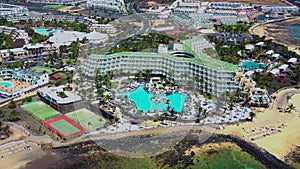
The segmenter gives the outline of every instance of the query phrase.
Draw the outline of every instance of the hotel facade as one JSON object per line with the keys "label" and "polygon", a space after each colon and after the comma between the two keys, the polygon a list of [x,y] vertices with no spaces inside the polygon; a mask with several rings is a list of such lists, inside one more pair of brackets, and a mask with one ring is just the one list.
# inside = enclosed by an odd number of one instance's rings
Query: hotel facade
{"label": "hotel facade", "polygon": [[239,88],[239,83],[235,79],[235,72],[238,71],[238,67],[239,66],[217,60],[211,58],[204,53],[196,53],[192,50],[197,49],[198,39],[190,39],[182,42],[183,47],[183,51],[169,51],[165,45],[160,45],[157,53],[135,52],[123,52],[106,55],[91,54],[88,58],[82,65],[82,69],[85,74],[90,77],[94,77],[97,69],[102,75],[109,71],[113,71],[118,70],[127,73],[135,73],[141,70],[152,70],[152,74],[159,74],[172,79],[181,84],[190,80],[197,79],[195,83],[202,92],[216,96],[217,96],[227,91],[232,92]]}
{"label": "hotel facade", "polygon": [[[49,83],[49,77],[47,73],[42,73],[29,69],[0,69],[0,78],[7,82],[5,83],[9,83],[12,85],[9,87],[5,87],[0,89],[0,94],[1,98],[12,98],[16,97],[21,96],[41,86],[45,85]],[[9,82],[13,80],[16,80],[20,82],[19,86],[16,86],[16,84],[11,82]],[[21,82],[22,83],[27,83],[31,85],[24,87],[20,86]]]}
{"label": "hotel facade", "polygon": [[7,17],[20,16],[26,14],[28,11],[27,7],[23,6],[21,6],[9,4],[0,3],[0,16],[5,18]]}
{"label": "hotel facade", "polygon": [[89,8],[95,8],[107,10],[112,11],[116,11],[121,13],[122,12],[126,12],[125,4],[124,0],[88,0],[86,4],[86,7]]}

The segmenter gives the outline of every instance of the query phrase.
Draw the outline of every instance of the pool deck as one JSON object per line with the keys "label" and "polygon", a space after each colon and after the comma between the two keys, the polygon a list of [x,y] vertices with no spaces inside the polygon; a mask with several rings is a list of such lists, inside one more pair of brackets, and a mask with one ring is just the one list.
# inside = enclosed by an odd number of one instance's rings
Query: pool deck
{"label": "pool deck", "polygon": [[31,86],[31,84],[26,82],[22,82],[18,80],[12,80],[14,79],[9,80],[5,80],[2,78],[0,78],[0,82],[5,82],[3,81],[11,83],[12,85],[13,86],[9,87],[0,86],[0,90],[8,93],[14,93],[22,89],[24,89]]}
{"label": "pool deck", "polygon": [[149,93],[141,87],[140,87],[127,94],[129,99],[129,100],[135,103],[138,110],[142,110],[144,112],[159,110],[157,111],[163,111],[167,110],[168,104],[165,102],[169,101],[170,103],[170,109],[173,109],[178,112],[181,112],[183,108],[184,103],[186,99],[186,96],[182,94],[176,93],[174,93],[170,95],[163,94],[159,95],[158,96],[152,93]]}

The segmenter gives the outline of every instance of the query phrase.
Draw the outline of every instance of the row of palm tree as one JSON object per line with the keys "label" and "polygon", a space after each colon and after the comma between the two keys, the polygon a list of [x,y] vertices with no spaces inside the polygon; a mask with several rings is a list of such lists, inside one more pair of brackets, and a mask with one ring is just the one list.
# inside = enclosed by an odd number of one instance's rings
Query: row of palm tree
{"label": "row of palm tree", "polygon": [[96,89],[97,87],[97,93],[100,98],[101,99],[105,101],[107,101],[112,97],[109,95],[104,95],[105,91],[105,89],[103,87],[105,84],[106,88],[111,89],[112,85],[112,82],[111,81],[114,75],[114,72],[112,71],[107,71],[105,75],[101,75],[99,69],[97,69],[95,79]]}
{"label": "row of palm tree", "polygon": [[139,70],[135,75],[135,76],[138,82],[139,81],[140,83],[145,77],[146,82],[148,82],[149,83],[151,78],[152,70],[148,69],[144,70]]}

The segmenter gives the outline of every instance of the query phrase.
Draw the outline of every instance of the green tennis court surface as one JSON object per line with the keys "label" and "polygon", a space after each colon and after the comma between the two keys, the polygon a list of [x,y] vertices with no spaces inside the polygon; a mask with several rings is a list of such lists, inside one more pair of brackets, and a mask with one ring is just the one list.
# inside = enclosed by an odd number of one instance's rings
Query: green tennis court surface
{"label": "green tennis court surface", "polygon": [[62,119],[51,123],[50,124],[51,126],[62,133],[63,135],[68,136],[75,133],[79,132],[81,131],[74,126],[63,119]]}
{"label": "green tennis court surface", "polygon": [[30,114],[39,121],[43,121],[61,115],[60,113],[53,109],[49,106],[42,102],[34,102],[36,103],[32,103],[21,106],[21,108]]}
{"label": "green tennis court surface", "polygon": [[42,72],[41,73],[45,71],[46,72],[49,74],[53,73],[53,70],[55,70],[50,68],[38,66],[34,66],[33,69],[34,70],[38,72]]}
{"label": "green tennis court surface", "polygon": [[90,131],[94,131],[98,128],[99,128],[103,127],[106,122],[106,121],[99,116],[88,110],[84,108],[67,114],[65,115],[68,117],[85,128],[85,129]]}
{"label": "green tennis court surface", "polygon": [[54,9],[60,9],[65,7],[67,6],[61,5],[45,5],[47,6],[43,6],[43,8]]}

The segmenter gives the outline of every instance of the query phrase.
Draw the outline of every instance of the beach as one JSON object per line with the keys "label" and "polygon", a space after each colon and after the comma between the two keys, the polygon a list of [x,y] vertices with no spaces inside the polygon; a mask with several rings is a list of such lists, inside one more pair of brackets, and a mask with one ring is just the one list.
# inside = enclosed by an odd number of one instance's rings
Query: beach
{"label": "beach", "polygon": [[287,46],[289,50],[293,51],[299,54],[300,54],[300,40],[296,39],[291,35],[289,30],[288,30],[287,26],[299,25],[300,23],[300,17],[296,18],[292,18],[275,21],[271,21],[264,23],[254,25],[253,27],[249,29],[250,33],[253,34],[260,36],[260,37],[265,36],[266,40],[270,39],[279,44],[281,44]]}
{"label": "beach", "polygon": [[31,161],[42,157],[47,154],[40,148],[40,146],[34,143],[30,143],[32,148],[33,149],[29,151],[29,150],[18,152],[10,155],[3,158],[0,158],[1,168],[14,169],[19,169],[26,165],[27,163]]}
{"label": "beach", "polygon": [[[284,159],[284,156],[288,154],[295,146],[300,146],[300,122],[299,124],[300,118],[300,112],[299,114],[300,106],[300,94],[296,94],[288,101],[296,107],[295,111],[288,113],[279,112],[276,103],[273,105],[273,109],[263,108],[256,110],[258,111],[257,115],[252,122],[247,122],[234,125],[225,125],[225,129],[216,131],[217,133],[224,134],[232,134],[254,143],[263,149],[266,150],[280,159]],[[266,127],[271,128],[280,128],[281,132],[278,132],[274,134],[268,135],[258,139],[251,141],[252,136],[248,136],[245,131],[251,131],[254,129],[261,129]],[[293,91],[293,89],[289,89],[280,92],[276,94],[277,98],[281,95],[288,91]]]}

